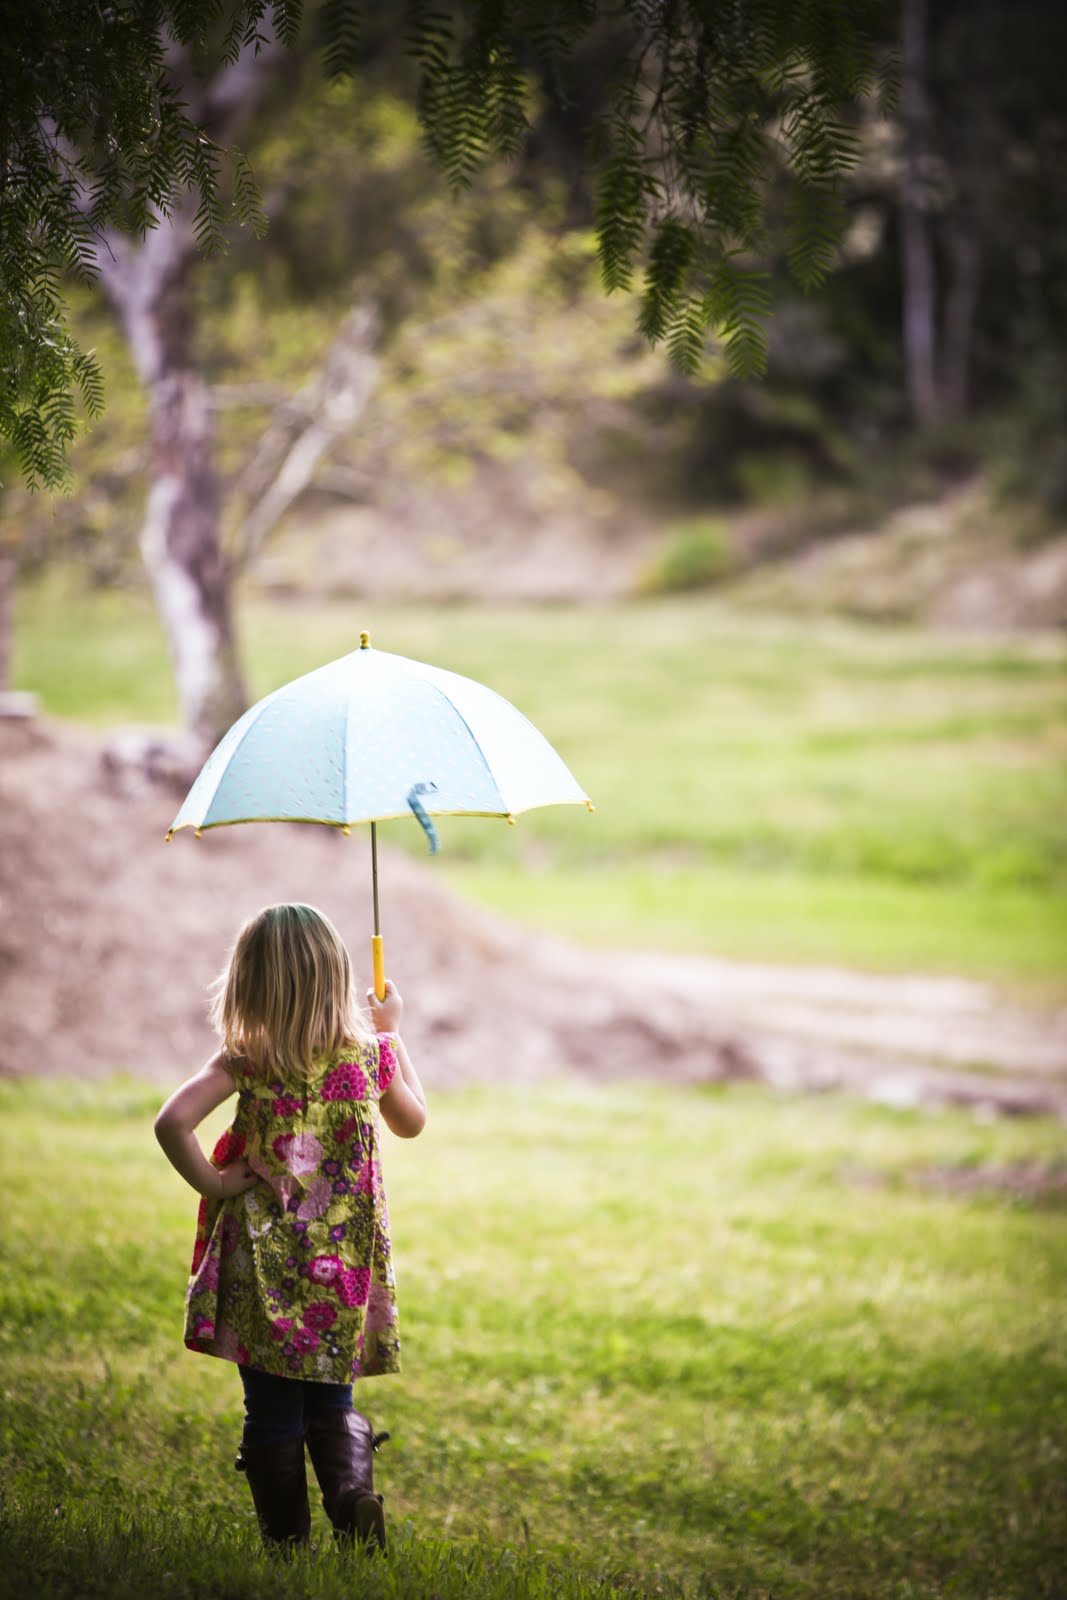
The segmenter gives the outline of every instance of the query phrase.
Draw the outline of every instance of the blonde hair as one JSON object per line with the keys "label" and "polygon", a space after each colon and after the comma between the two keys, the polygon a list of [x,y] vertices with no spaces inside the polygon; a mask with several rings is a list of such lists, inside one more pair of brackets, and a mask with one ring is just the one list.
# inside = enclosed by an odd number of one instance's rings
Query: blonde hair
{"label": "blonde hair", "polygon": [[281,904],[266,907],[241,926],[226,966],[213,985],[211,1018],[226,1056],[248,1060],[259,1078],[306,1079],[314,1068],[315,1059],[374,1037],[369,1021],[356,1001],[350,957],[336,929],[320,911],[306,904]]}

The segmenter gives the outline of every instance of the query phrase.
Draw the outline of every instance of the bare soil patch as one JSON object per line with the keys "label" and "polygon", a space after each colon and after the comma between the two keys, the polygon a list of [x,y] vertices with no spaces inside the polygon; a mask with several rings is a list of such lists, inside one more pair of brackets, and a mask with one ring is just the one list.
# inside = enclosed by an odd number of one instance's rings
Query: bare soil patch
{"label": "bare soil patch", "polygon": [[[463,903],[433,880],[433,867],[382,849],[381,891],[387,967],[406,999],[405,1035],[430,1086],[533,1081],[570,1072],[601,1080],[638,1077],[693,1084],[751,1077],[791,1091],[843,1088],[894,1104],[958,1103],[996,1112],[1050,1112],[1067,1117],[1067,1015],[1040,1019],[1006,1009],[983,987],[952,979],[898,978],[581,949],[535,934]],[[369,982],[370,878],[367,831],[280,824],[225,828],[163,842],[189,776],[112,760],[98,738],[65,725],[0,719],[0,1073],[95,1075],[126,1071],[170,1084],[194,1069],[214,1048],[207,1020],[207,989],[241,920],[268,902],[301,899],[318,905],[336,922]]]}
{"label": "bare soil patch", "polygon": [[[98,1074],[124,1070],[170,1082],[193,1070],[214,1046],[206,1018],[206,991],[242,918],[271,902],[300,899],[320,906],[336,923],[369,982],[370,885],[368,836],[311,825],[251,825],[163,839],[183,793],[103,761],[100,741],[67,726],[0,721],[0,959],[0,1072]],[[442,1087],[480,1081],[528,1081],[573,1070],[604,1079],[635,1074],[693,1080],[758,1075],[757,1063],[730,1025],[717,1026],[700,1005],[683,1005],[663,1027],[606,960],[559,946],[467,907],[433,881],[431,869],[385,849],[380,852],[382,919],[388,970],[406,998],[405,1034],[427,1082]]]}
{"label": "bare soil patch", "polygon": [[839,1174],[843,1181],[865,1189],[882,1189],[898,1182],[931,1193],[966,1198],[982,1195],[1008,1200],[1019,1204],[1058,1210],[1067,1206],[1067,1165],[1048,1161],[1034,1160],[1002,1163],[985,1162],[974,1164],[937,1164],[913,1167],[898,1177],[873,1168],[844,1166]]}

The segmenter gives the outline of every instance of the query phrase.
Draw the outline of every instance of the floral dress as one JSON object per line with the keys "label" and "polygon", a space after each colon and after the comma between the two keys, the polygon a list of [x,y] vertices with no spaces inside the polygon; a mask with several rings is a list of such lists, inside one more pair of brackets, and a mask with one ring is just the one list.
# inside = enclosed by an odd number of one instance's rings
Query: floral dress
{"label": "floral dress", "polygon": [[234,1122],[217,1143],[211,1159],[219,1167],[243,1157],[262,1182],[239,1196],[201,1202],[186,1308],[185,1342],[188,1348],[275,1375],[338,1383],[400,1370],[400,1353],[387,1204],[381,1180],[377,1102],[392,1080],[397,1065],[392,1039],[385,1034],[319,1062],[305,1085],[257,1081],[250,1066],[238,1074],[239,1098]]}

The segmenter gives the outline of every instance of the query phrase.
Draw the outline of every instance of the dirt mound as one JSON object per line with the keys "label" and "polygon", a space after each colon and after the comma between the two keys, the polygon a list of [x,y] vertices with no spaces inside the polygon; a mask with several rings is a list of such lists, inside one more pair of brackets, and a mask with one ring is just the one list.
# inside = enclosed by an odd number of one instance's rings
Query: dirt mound
{"label": "dirt mound", "polygon": [[741,577],[730,591],[735,600],[799,613],[822,614],[829,612],[890,622],[922,622],[959,632],[1060,631],[1067,622],[1067,535],[1045,536],[1038,542],[1028,542],[1021,514],[1014,515],[999,503],[987,480],[980,476],[936,499],[903,506],[876,527],[818,540],[780,560],[770,560]]}
{"label": "dirt mound", "polygon": [[[99,1074],[125,1070],[171,1083],[197,1066],[214,1048],[206,1017],[206,986],[221,965],[239,920],[269,902],[300,899],[317,904],[336,922],[365,975],[369,964],[369,852],[366,832],[282,824],[229,828],[163,842],[182,793],[105,759],[98,739],[58,724],[0,721],[0,1073]],[[405,1035],[427,1083],[441,1087],[490,1080],[528,1081],[570,1070],[601,1078],[637,1075],[692,1081],[758,1074],[756,1059],[735,1029],[715,1022],[701,1002],[671,1001],[669,1026],[658,1027],[630,977],[614,973],[610,959],[540,938],[462,904],[433,881],[432,868],[382,850],[380,865],[388,969],[406,999]]]}
{"label": "dirt mound", "polygon": [[[962,1104],[990,1114],[1044,1112],[1067,1118],[1067,1010],[1037,1017],[1014,1011],[984,986],[957,979],[768,967],[695,957],[584,950],[533,934],[465,905],[434,881],[433,867],[383,849],[380,862],[388,969],[407,999],[404,1033],[429,1086],[448,1087],[477,1082],[530,1082],[570,1071],[603,1080],[634,1076],[681,1083],[755,1077],[789,1092],[843,1089],[894,1105]],[[367,832],[278,824],[220,829],[163,841],[189,777],[166,779],[171,750],[149,781],[143,741],[131,736],[126,750],[65,726],[0,719],[0,1074],[107,1074],[120,1069],[173,1084],[212,1052],[206,993],[241,919],[268,902],[299,899],[321,905],[339,927],[367,979],[371,917]]]}

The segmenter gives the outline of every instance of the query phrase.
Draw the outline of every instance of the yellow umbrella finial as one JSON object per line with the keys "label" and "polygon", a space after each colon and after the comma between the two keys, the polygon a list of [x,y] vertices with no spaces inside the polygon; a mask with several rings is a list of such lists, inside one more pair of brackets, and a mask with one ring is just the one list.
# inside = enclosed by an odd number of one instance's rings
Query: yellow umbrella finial
{"label": "yellow umbrella finial", "polygon": [[364,630],[360,634],[360,649],[366,649],[370,648],[370,636],[369,632]]}

